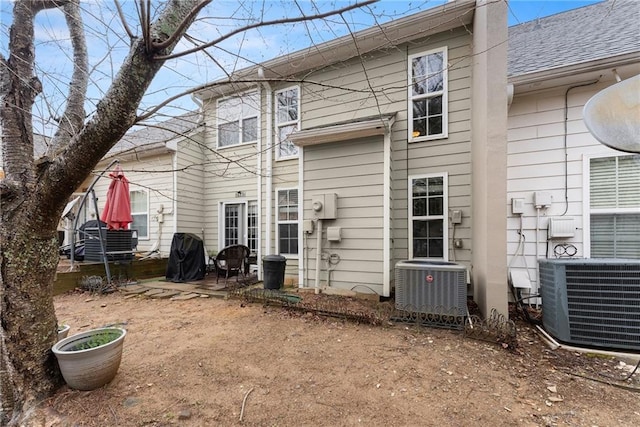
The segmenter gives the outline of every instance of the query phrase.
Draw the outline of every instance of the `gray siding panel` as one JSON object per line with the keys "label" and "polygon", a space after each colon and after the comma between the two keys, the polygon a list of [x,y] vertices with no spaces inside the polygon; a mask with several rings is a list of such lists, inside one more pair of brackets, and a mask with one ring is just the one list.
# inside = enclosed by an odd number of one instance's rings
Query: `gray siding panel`
{"label": "gray siding panel", "polygon": [[[304,186],[305,208],[305,218],[314,218],[311,206],[312,199],[315,194],[334,193],[338,194],[337,207],[337,219],[324,221],[323,228],[330,227],[341,227],[341,242],[329,242],[323,235],[323,252],[330,255],[334,254],[340,257],[331,274],[331,286],[348,289],[360,286],[365,286],[381,292],[382,274],[382,239],[383,213],[382,208],[383,182],[382,178],[383,156],[383,144],[382,137],[371,138],[334,143],[305,148],[305,182]],[[305,284],[312,285],[315,278],[315,260],[313,259],[306,273]],[[307,238],[307,244],[313,257],[316,252],[316,233]],[[327,263],[323,261],[320,278],[323,285],[327,282]]]}

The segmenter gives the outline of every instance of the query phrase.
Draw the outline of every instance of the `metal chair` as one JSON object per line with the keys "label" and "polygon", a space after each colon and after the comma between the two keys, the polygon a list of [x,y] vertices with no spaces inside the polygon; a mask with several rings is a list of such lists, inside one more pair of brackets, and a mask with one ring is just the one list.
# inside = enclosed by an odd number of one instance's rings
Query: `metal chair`
{"label": "metal chair", "polygon": [[244,245],[231,245],[224,248],[218,253],[214,259],[214,263],[217,275],[216,279],[216,283],[218,283],[219,277],[224,273],[226,283],[230,274],[236,274],[236,282],[241,272],[246,276],[246,265],[250,252],[249,248]]}

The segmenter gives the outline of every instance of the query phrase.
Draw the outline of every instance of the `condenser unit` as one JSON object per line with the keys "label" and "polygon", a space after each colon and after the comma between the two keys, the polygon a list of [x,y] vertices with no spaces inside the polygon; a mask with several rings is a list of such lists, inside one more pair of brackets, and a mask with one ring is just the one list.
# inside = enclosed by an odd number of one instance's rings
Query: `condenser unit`
{"label": "condenser unit", "polygon": [[[103,227],[100,231],[107,255],[108,261],[116,261],[131,260],[133,256],[132,248],[134,247],[133,230],[108,230]],[[84,230],[85,250],[85,260],[90,261],[103,261],[102,253],[102,249],[100,241],[98,228],[87,228]]]}
{"label": "condenser unit", "polygon": [[466,293],[466,266],[449,262],[414,260],[405,260],[397,263],[395,267],[395,305],[397,309],[407,312],[451,316],[463,319],[467,312]]}
{"label": "condenser unit", "polygon": [[559,340],[571,344],[633,350],[640,350],[640,260],[604,259],[574,259],[564,258],[539,260],[540,293],[542,298],[543,314],[543,325],[550,334]]}

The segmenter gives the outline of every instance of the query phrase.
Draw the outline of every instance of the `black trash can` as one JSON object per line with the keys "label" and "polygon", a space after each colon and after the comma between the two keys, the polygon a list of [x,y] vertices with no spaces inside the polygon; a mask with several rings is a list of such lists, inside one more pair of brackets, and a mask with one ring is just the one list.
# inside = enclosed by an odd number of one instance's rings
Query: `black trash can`
{"label": "black trash can", "polygon": [[264,289],[279,289],[283,286],[285,273],[286,261],[286,257],[279,255],[267,255],[262,258],[264,278],[263,285]]}

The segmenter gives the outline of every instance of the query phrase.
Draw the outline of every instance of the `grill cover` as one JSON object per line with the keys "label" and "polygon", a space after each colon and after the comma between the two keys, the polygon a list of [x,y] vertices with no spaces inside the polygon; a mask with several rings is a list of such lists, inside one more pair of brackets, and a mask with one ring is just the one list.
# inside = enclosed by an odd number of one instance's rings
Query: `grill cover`
{"label": "grill cover", "polygon": [[172,240],[171,248],[166,273],[166,279],[173,282],[186,282],[190,281],[201,280],[205,277],[206,265],[203,240],[195,234],[185,233],[175,233]]}

